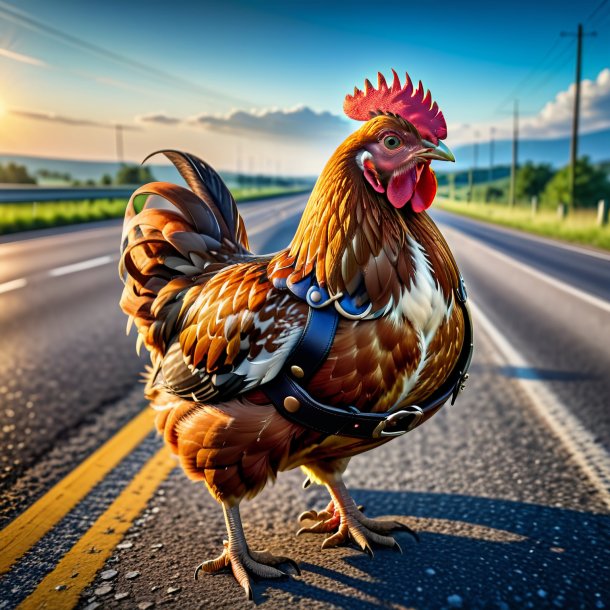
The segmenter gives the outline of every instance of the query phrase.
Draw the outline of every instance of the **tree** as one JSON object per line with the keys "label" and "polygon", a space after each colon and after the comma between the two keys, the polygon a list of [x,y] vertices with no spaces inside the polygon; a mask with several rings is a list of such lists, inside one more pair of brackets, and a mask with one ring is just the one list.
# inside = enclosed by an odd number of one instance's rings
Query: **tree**
{"label": "tree", "polygon": [[485,191],[485,202],[499,201],[504,198],[504,191],[496,186],[488,185]]}
{"label": "tree", "polygon": [[108,174],[104,174],[101,179],[100,182],[101,185],[108,186],[112,184],[112,177]]}
{"label": "tree", "polygon": [[153,176],[149,167],[134,165],[123,165],[118,171],[116,177],[116,184],[127,184],[131,185],[140,184],[156,180]]}
{"label": "tree", "polygon": [[530,200],[533,196],[538,196],[542,193],[554,174],[553,170],[549,164],[542,164],[536,165],[529,160],[518,170],[516,181],[516,194],[518,199],[523,199]]}
{"label": "tree", "polygon": [[36,179],[27,173],[27,167],[11,162],[4,167],[0,164],[0,183],[29,184],[36,184]]}
{"label": "tree", "polygon": [[61,172],[53,170],[49,170],[44,168],[40,169],[36,172],[41,178],[48,179],[54,179],[63,181],[67,182],[71,182],[72,178],[69,172]]}
{"label": "tree", "polygon": [[[580,207],[594,207],[600,199],[610,199],[610,183],[605,171],[601,167],[592,165],[588,157],[583,157],[578,160],[576,165],[575,198],[575,204]],[[543,194],[543,201],[555,205],[561,203],[570,205],[570,197],[569,166],[566,166],[556,173],[547,185]]]}

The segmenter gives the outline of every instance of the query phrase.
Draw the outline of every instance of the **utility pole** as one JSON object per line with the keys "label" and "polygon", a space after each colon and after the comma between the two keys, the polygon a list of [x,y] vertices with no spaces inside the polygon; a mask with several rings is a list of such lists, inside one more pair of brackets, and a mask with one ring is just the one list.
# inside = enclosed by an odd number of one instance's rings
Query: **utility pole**
{"label": "utility pole", "polygon": [[490,132],[489,155],[489,169],[488,180],[490,183],[493,179],[494,161],[494,134],[495,130],[494,127],[490,127]]}
{"label": "utility pole", "polygon": [[123,129],[121,125],[117,124],[115,127],[116,143],[116,148],[117,160],[122,166],[124,161],[123,150]]}
{"label": "utility pole", "polygon": [[473,198],[473,191],[475,178],[473,173],[476,171],[478,163],[478,143],[479,133],[475,131],[473,134],[475,139],[473,145],[473,164],[469,171],[469,181],[468,198],[468,202],[472,202]]}
{"label": "utility pole", "polygon": [[[570,149],[569,187],[570,195],[569,205],[573,210],[576,205],[576,166],[578,159],[578,147],[579,127],[580,105],[581,81],[582,55],[582,40],[584,35],[582,24],[578,24],[576,35],[577,41],[575,84],[574,109],[573,114],[571,144]],[[562,32],[560,36],[573,36],[573,33],[566,32]],[[585,35],[596,36],[596,32],[591,32]]]}
{"label": "utility pole", "polygon": [[576,64],[575,87],[574,108],[572,126],[572,134],[570,152],[570,172],[569,176],[570,198],[570,206],[573,210],[575,206],[575,183],[576,165],[578,157],[578,133],[579,125],[580,103],[581,68],[582,56],[582,41],[583,31],[582,24],[578,24],[577,37],[577,53]]}
{"label": "utility pole", "polygon": [[513,132],[512,153],[512,157],[510,181],[510,186],[509,203],[510,207],[514,207],[516,196],[516,177],[518,162],[518,141],[519,115],[518,100],[514,99],[513,122]]}
{"label": "utility pole", "polygon": [[476,170],[478,166],[478,144],[479,132],[475,132],[474,134],[475,136],[475,140],[473,154],[473,161],[474,169]]}

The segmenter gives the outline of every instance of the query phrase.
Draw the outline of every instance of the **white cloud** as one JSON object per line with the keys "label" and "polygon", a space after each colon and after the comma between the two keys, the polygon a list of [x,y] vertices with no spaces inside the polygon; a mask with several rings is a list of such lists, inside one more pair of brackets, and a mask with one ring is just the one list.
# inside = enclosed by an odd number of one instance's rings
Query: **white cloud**
{"label": "white cloud", "polygon": [[[27,119],[39,120],[49,122],[81,127],[93,127],[109,129],[115,129],[117,124],[75,117],[58,115],[52,112],[15,109],[10,109],[9,113],[15,116]],[[122,129],[128,131],[139,131],[140,129],[135,126],[121,124]]]}
{"label": "white cloud", "polygon": [[152,113],[144,115],[137,116],[136,119],[137,122],[146,124],[147,123],[161,125],[175,125],[179,124],[183,122],[183,120],[179,118],[170,116],[163,112],[158,113]]}
{"label": "white cloud", "polygon": [[350,131],[350,124],[343,118],[326,111],[316,112],[305,106],[287,110],[277,109],[270,109],[250,112],[238,110],[224,116],[217,116],[202,114],[188,120],[188,122],[212,130],[237,134],[264,135],[277,138],[304,138],[345,137]]}
{"label": "white cloud", "polygon": [[[525,136],[535,138],[558,137],[570,134],[573,111],[575,87],[573,83],[568,89],[557,94],[554,100],[547,103],[536,117],[524,119],[523,130]],[[610,127],[610,69],[606,68],[599,73],[596,80],[582,80],[581,85],[581,105],[580,126],[581,132],[591,132]]]}
{"label": "white cloud", "polygon": [[[572,83],[568,89],[557,93],[554,99],[546,103],[539,113],[533,116],[522,116],[519,125],[519,138],[538,139],[547,139],[567,136],[571,133],[575,88]],[[594,80],[582,80],[581,85],[581,111],[579,132],[584,133],[599,131],[610,127],[610,68],[604,68]],[[488,140],[490,128],[494,127],[496,139],[507,139],[512,137],[512,118],[503,118],[502,120],[468,125],[458,124],[449,126],[449,141],[459,144],[471,142],[477,138],[474,134],[478,131],[478,139]]]}
{"label": "white cloud", "polygon": [[48,66],[45,62],[37,58],[23,54],[15,52],[5,48],[0,48],[0,57],[4,57],[11,60],[20,62],[41,67]]}
{"label": "white cloud", "polygon": [[236,135],[275,138],[306,138],[312,140],[322,138],[340,138],[348,136],[352,127],[346,119],[326,111],[316,112],[305,106],[300,106],[293,109],[279,109],[275,108],[249,111],[235,110],[225,115],[200,114],[190,118],[182,119],[163,112],[145,114],[135,118],[139,124],[151,124],[172,126],[180,124],[193,127],[200,127],[212,131]]}

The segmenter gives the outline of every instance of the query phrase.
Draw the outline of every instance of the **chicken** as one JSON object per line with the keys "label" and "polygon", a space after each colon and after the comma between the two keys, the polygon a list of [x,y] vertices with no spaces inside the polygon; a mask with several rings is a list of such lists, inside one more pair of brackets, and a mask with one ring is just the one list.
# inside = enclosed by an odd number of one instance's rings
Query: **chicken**
{"label": "chicken", "polygon": [[399,548],[390,532],[407,526],[365,517],[350,496],[341,477],[351,457],[375,447],[420,425],[464,385],[472,346],[472,333],[461,276],[448,245],[426,212],[436,195],[436,179],[429,162],[434,159],[453,161],[452,154],[440,141],[447,136],[443,114],[420,83],[416,89],[408,75],[403,86],[395,72],[391,87],[380,74],[377,89],[367,79],[364,90],[345,97],[345,114],[365,123],[338,147],[317,181],[290,246],[273,255],[257,256],[250,252],[245,227],[232,196],[216,172],[198,157],[175,151],[162,151],[181,173],[191,189],[158,181],[135,191],[125,213],[120,271],[125,284],[120,306],[138,329],[138,343],[149,349],[152,363],[145,392],[157,412],[157,427],[189,478],[203,482],[223,508],[229,537],[219,557],[201,563],[195,574],[229,568],[251,598],[250,577],[280,577],[299,566],[289,558],[251,550],[246,543],[239,512],[240,501],[256,496],[279,471],[302,467],[307,483],[326,485],[331,501],[324,512],[307,511],[301,517],[315,522],[299,532],[328,533],[321,548],[352,542],[370,554],[374,545]]}

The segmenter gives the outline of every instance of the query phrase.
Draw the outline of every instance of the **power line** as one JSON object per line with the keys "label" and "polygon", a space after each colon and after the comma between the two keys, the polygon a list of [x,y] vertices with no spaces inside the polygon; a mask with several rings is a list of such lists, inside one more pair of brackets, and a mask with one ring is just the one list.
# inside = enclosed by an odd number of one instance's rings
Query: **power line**
{"label": "power line", "polygon": [[[524,76],[514,88],[502,101],[496,109],[496,113],[499,113],[508,103],[512,99],[518,94],[522,97],[525,92],[530,96],[537,92],[549,82],[554,76],[553,70],[565,60],[572,51],[576,41],[568,39],[566,44],[560,49],[560,42],[567,40],[561,35],[556,38],[551,46],[536,65]],[[585,20],[585,23],[597,16],[603,22],[610,16],[610,12],[602,15],[601,12],[610,0],[602,0],[593,10]],[[529,81],[540,71],[548,74],[537,82],[528,85]],[[596,27],[601,27],[596,23]]]}
{"label": "power line", "polygon": [[563,50],[548,67],[546,71],[548,74],[536,83],[533,89],[525,89],[529,96],[532,96],[539,91],[551,80],[556,76],[556,73],[553,71],[555,67],[564,62],[572,52],[574,45],[576,44],[574,40],[569,40],[567,45]]}
{"label": "power line", "polygon": [[36,20],[25,12],[7,3],[0,0],[0,16],[10,21],[26,28],[46,35],[68,45],[72,46],[136,71],[156,78],[164,82],[206,97],[221,98],[228,101],[241,104],[250,103],[207,88],[153,66],[120,54],[84,40]]}
{"label": "power line", "polygon": [[595,26],[598,31],[603,29],[607,26],[610,19],[610,9],[606,14],[601,16],[600,20],[595,23]]}
{"label": "power line", "polygon": [[602,0],[598,5],[589,15],[585,20],[585,23],[592,19],[608,2],[608,0]]}
{"label": "power line", "polygon": [[515,95],[522,92],[527,82],[541,70],[543,66],[552,55],[563,40],[560,36],[558,36],[539,62],[523,77],[510,93],[503,100],[496,109],[496,113],[500,111],[510,100],[514,99]]}

